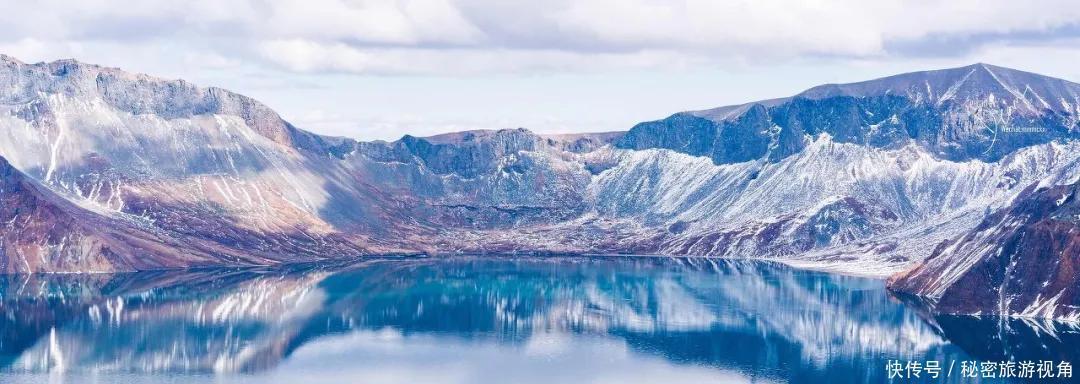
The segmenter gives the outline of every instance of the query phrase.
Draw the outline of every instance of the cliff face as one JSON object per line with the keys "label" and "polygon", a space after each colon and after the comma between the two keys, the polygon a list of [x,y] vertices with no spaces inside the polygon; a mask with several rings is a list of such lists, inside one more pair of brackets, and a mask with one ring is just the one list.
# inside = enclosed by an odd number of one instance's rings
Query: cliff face
{"label": "cliff face", "polygon": [[986,220],[987,214],[1009,206],[1030,185],[1070,184],[1080,172],[1077,84],[987,65],[901,75],[862,83],[816,87],[794,97],[678,114],[659,121],[640,124],[626,133],[538,135],[523,129],[463,132],[430,137],[406,136],[394,142],[368,142],[320,136],[297,129],[261,103],[230,92],[70,61],[28,64],[5,57],[0,62],[0,154],[10,161],[10,178],[28,186],[6,199],[4,217],[38,223],[4,227],[4,272],[122,270],[213,264],[257,264],[349,258],[376,253],[534,252],[569,253],[635,253],[770,258],[866,274],[887,275],[925,259],[943,240],[960,238]]}
{"label": "cliff face", "polygon": [[988,217],[969,233],[955,240],[942,243],[929,258],[911,270],[898,274],[890,279],[889,286],[893,291],[925,297],[937,311],[965,314],[998,314],[1080,320],[1080,207],[1080,184],[1049,187],[1031,187],[1018,197],[1013,205]]}

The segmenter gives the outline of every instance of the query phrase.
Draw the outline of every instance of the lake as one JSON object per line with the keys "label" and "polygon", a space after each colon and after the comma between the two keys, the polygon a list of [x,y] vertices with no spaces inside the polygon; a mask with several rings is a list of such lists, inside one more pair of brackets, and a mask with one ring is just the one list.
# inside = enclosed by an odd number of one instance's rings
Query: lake
{"label": "lake", "polygon": [[[1066,325],[1033,321],[937,315],[889,296],[881,280],[801,270],[770,262],[694,258],[614,257],[520,258],[516,257],[445,257],[368,259],[354,264],[143,272],[119,274],[0,275],[0,382],[155,383],[695,383],[859,383],[888,381],[889,360],[942,362],[944,366],[972,360],[1080,360],[1080,329]],[[932,382],[975,382],[956,373]]]}

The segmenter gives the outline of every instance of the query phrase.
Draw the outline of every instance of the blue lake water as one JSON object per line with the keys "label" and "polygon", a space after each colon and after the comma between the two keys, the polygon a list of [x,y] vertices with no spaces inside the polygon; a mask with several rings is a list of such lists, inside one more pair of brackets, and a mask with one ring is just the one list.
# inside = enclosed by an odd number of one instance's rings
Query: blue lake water
{"label": "blue lake water", "polygon": [[[0,382],[161,383],[722,383],[734,382],[859,383],[888,381],[888,361],[940,361],[945,366],[971,360],[1080,360],[1080,330],[1067,325],[1028,321],[934,315],[889,296],[880,280],[801,270],[767,262],[677,258],[510,258],[456,257],[423,259],[374,259],[347,266],[294,266],[282,268],[142,272],[124,274],[0,276]],[[973,382],[955,370],[951,376],[925,382]]]}

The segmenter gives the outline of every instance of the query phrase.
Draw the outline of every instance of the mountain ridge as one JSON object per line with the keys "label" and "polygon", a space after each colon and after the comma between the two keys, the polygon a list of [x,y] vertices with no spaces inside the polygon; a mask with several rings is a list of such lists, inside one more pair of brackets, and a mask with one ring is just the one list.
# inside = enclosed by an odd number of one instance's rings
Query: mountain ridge
{"label": "mountain ridge", "polygon": [[[769,99],[702,110],[682,112],[717,120],[726,120],[731,119],[755,104],[771,107],[800,97],[814,99],[839,96],[867,97],[871,92],[878,95],[890,93],[905,94],[901,91],[913,90],[916,85],[926,85],[927,94],[932,95],[934,89],[946,89],[940,94],[950,94],[949,90],[954,88],[953,96],[961,86],[968,84],[966,80],[974,73],[989,75],[1009,94],[1015,95],[1014,90],[1029,87],[1020,87],[1014,83],[1006,84],[996,76],[995,71],[1001,71],[1011,80],[1017,77],[1041,80],[1051,88],[1069,93],[1074,102],[1069,104],[1075,109],[1079,107],[1075,101],[1080,93],[1080,84],[1067,80],[985,63],[977,63],[969,65],[935,70],[909,72],[869,80],[847,83],[830,83],[811,87],[792,96]],[[948,86],[942,86],[942,80],[952,80]],[[929,85],[932,78],[938,84],[937,88]],[[942,102],[941,98],[929,97],[936,102]]]}
{"label": "mountain ridge", "polygon": [[[234,93],[71,62],[27,64],[6,59],[0,67],[0,153],[28,180],[85,210],[86,220],[137,235],[148,232],[170,240],[175,252],[206,256],[198,260],[178,259],[168,266],[262,264],[356,258],[374,254],[535,253],[568,254],[605,253],[712,256],[773,259],[803,266],[882,276],[917,266],[942,242],[966,236],[991,214],[1026,198],[1029,185],[1064,185],[1080,173],[1080,129],[1072,109],[1019,111],[1028,105],[1002,85],[1041,80],[984,65],[950,72],[953,81],[970,73],[953,95],[941,103],[917,92],[900,94],[888,86],[828,86],[812,93],[821,98],[795,97],[753,106],[729,120],[716,121],[686,113],[636,125],[626,132],[540,135],[521,128],[453,133],[424,138],[407,135],[396,141],[363,141],[319,135],[297,128],[257,101]],[[26,252],[5,251],[0,257],[9,272],[79,272],[78,265],[29,265]],[[1040,89],[1052,90],[1064,80],[1048,78]],[[17,228],[5,228],[6,236],[35,235]],[[143,268],[131,263],[102,268],[124,270]],[[75,232],[58,227],[53,239]]]}
{"label": "mountain ridge", "polygon": [[[1058,140],[1072,140],[1080,136],[1080,86],[1067,81],[1024,72],[981,64],[945,70],[916,72],[856,83],[814,87],[795,96],[701,111],[679,112],[665,119],[637,124],[616,144],[621,148],[631,149],[662,148],[710,158],[719,165],[766,158],[774,162],[802,151],[816,137],[826,134],[837,141],[893,150],[913,141],[940,158],[956,161],[974,160],[997,161],[1022,148]],[[1024,81],[1023,93],[1001,81],[1002,76],[1011,84]],[[1044,99],[1056,97],[1061,105],[1051,106]],[[1049,107],[1039,109],[1032,100]],[[935,96],[935,87],[945,90]]]}
{"label": "mountain ridge", "polygon": [[153,113],[170,117],[186,117],[213,112],[235,115],[243,119],[260,134],[274,141],[299,149],[321,151],[341,145],[344,138],[320,135],[299,129],[289,123],[267,106],[250,97],[218,87],[201,87],[181,79],[167,79],[143,74],[128,72],[118,68],[85,63],[74,59],[68,59],[28,64],[6,55],[0,55],[1,74],[0,83],[10,88],[4,92],[3,103],[18,103],[31,101],[37,92],[62,92],[72,96],[89,94],[96,90],[104,101],[134,114]]}

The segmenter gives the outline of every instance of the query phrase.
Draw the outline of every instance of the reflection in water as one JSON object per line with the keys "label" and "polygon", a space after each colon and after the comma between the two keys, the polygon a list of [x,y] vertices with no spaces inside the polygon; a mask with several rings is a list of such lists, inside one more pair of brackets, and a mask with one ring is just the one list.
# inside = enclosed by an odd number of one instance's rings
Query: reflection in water
{"label": "reflection in water", "polygon": [[920,301],[906,296],[903,300],[916,309],[927,322],[951,342],[969,353],[975,361],[1018,361],[1029,360],[1038,361],[1047,360],[1057,362],[1064,361],[1075,363],[1080,362],[1080,323],[1070,323],[1056,322],[1045,319],[966,316],[944,315],[930,313],[927,306]]}
{"label": "reflection in water", "polygon": [[338,382],[552,382],[610,381],[625,382],[886,382],[886,360],[1047,359],[1077,361],[1078,330],[1051,324],[928,315],[887,297],[882,281],[797,270],[765,262],[658,258],[462,258],[380,259],[346,267],[292,267],[288,269],[227,269],[103,275],[62,275],[2,276],[0,282],[0,381],[32,382],[46,376],[77,382],[96,380],[190,382],[207,381],[266,382],[318,378]]}

